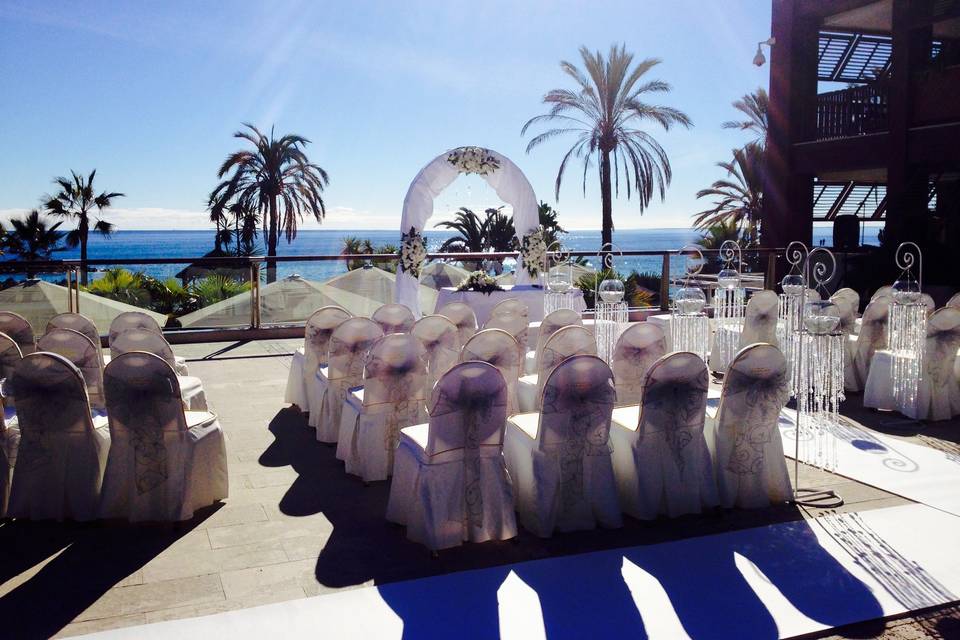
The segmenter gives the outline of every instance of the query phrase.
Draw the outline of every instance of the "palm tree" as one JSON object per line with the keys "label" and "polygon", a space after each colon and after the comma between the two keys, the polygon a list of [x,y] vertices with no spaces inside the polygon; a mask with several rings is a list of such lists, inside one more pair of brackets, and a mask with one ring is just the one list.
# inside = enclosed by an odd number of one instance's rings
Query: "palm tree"
{"label": "palm tree", "polygon": [[544,238],[548,248],[559,239],[559,234],[565,234],[568,232],[560,226],[558,222],[558,212],[551,207],[548,203],[541,201],[538,206],[538,211],[539,225],[544,229]]}
{"label": "palm tree", "polygon": [[469,208],[463,206],[456,212],[454,221],[444,221],[436,224],[434,228],[442,228],[451,229],[458,232],[458,235],[447,239],[440,245],[438,252],[466,253],[486,251],[488,245],[487,236],[487,226],[489,217],[483,220]]}
{"label": "palm tree", "polygon": [[754,92],[745,95],[740,99],[732,103],[733,107],[746,116],[744,120],[723,122],[723,129],[735,129],[752,132],[757,136],[753,142],[758,143],[761,147],[765,146],[768,128],[769,99],[765,90],[761,87]]}
{"label": "palm tree", "polygon": [[[93,183],[96,172],[95,168],[87,178],[72,170],[70,178],[58,177],[53,180],[60,187],[60,191],[52,196],[44,196],[44,207],[47,213],[57,217],[74,218],[78,226],[66,234],[66,245],[72,248],[80,246],[80,276],[82,285],[87,285],[88,277],[86,265],[88,238],[91,229],[107,238],[113,232],[113,225],[99,217],[104,209],[110,207],[114,198],[124,197],[124,193],[114,192],[105,192],[95,195]],[[95,209],[98,217],[91,225],[91,215]]]}
{"label": "palm tree", "polygon": [[747,246],[753,246],[758,242],[762,203],[763,149],[756,143],[750,143],[743,148],[733,151],[733,160],[729,162],[720,162],[716,164],[727,172],[727,177],[713,183],[711,187],[697,192],[697,198],[715,197],[714,207],[694,215],[694,227],[701,229],[706,229],[719,223],[730,223],[739,229],[745,238]]}
{"label": "palm tree", "polygon": [[[62,221],[49,226],[46,220],[41,219],[39,211],[34,209],[22,218],[15,218],[10,220],[11,230],[4,235],[3,243],[6,249],[19,256],[21,260],[31,262],[51,259],[52,253],[64,250],[59,245],[67,233],[59,230]],[[33,277],[33,271],[28,268],[27,273],[28,277]]]}
{"label": "palm tree", "polygon": [[220,179],[232,171],[232,177],[224,180],[214,189],[209,199],[211,218],[221,215],[230,205],[239,205],[246,210],[255,211],[262,217],[267,245],[267,282],[276,281],[276,262],[268,259],[276,256],[279,234],[284,234],[288,243],[297,237],[298,224],[307,213],[320,222],[325,216],[325,205],[321,194],[329,182],[328,175],[324,169],[310,162],[303,149],[311,141],[297,134],[288,134],[276,139],[272,129],[268,137],[251,124],[243,123],[249,131],[237,131],[233,137],[248,140],[256,150],[240,150],[229,155],[218,170]]}
{"label": "palm tree", "polygon": [[647,104],[643,100],[647,94],[668,92],[671,86],[659,80],[641,81],[644,75],[659,63],[658,59],[646,59],[633,66],[633,55],[626,52],[624,46],[612,45],[605,60],[599,51],[592,53],[585,47],[579,48],[586,74],[570,62],[563,61],[560,68],[576,82],[577,89],[555,89],[544,95],[543,102],[551,107],[548,113],[530,119],[522,128],[522,135],[533,125],[541,122],[558,123],[558,128],[551,128],[532,138],[528,144],[527,151],[558,135],[575,134],[577,139],[561,160],[556,180],[555,189],[557,199],[565,170],[572,157],[582,158],[584,167],[583,186],[586,191],[586,175],[594,157],[598,160],[602,208],[602,243],[612,242],[612,197],[619,194],[619,177],[623,173],[628,200],[635,191],[642,211],[649,205],[656,188],[662,200],[673,174],[666,152],[650,134],[638,127],[649,120],[666,130],[676,124],[690,128],[691,122],[687,115],[675,108]]}

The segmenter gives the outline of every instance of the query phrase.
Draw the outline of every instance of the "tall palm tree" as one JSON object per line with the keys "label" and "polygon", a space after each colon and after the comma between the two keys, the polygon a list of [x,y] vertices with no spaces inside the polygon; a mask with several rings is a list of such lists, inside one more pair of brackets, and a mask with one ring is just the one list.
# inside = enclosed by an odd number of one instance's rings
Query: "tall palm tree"
{"label": "tall palm tree", "polygon": [[558,222],[558,212],[551,207],[548,203],[541,201],[538,206],[538,211],[539,225],[544,229],[544,239],[548,247],[559,239],[559,234],[565,234],[568,232],[560,226]]}
{"label": "tall palm tree", "polygon": [[320,222],[325,216],[325,205],[321,194],[329,182],[327,171],[307,159],[304,148],[311,141],[297,134],[288,134],[276,139],[272,128],[268,137],[251,124],[243,123],[248,130],[235,132],[234,137],[249,141],[256,150],[240,150],[229,155],[218,170],[218,177],[222,179],[232,171],[232,175],[220,183],[209,196],[210,217],[221,215],[226,208],[234,204],[256,212],[262,217],[267,246],[267,282],[276,281],[276,262],[268,259],[276,256],[279,234],[284,234],[288,243],[297,237],[298,224],[307,213]]}
{"label": "tall palm tree", "polygon": [[612,242],[612,197],[620,193],[619,180],[622,171],[628,200],[635,191],[642,211],[649,205],[655,190],[663,197],[673,175],[666,152],[650,134],[640,128],[645,122],[652,122],[667,130],[673,125],[692,126],[688,116],[675,108],[648,104],[643,100],[648,94],[668,92],[671,86],[659,80],[641,81],[644,75],[661,62],[657,59],[646,59],[633,66],[633,54],[626,52],[624,46],[613,45],[605,59],[599,51],[592,53],[585,47],[579,49],[586,73],[570,62],[561,61],[561,68],[577,85],[576,89],[555,89],[544,95],[543,102],[551,107],[548,113],[532,118],[524,125],[521,133],[525,134],[532,125],[544,122],[559,125],[534,136],[528,144],[527,151],[558,135],[573,134],[578,137],[563,157],[557,175],[555,189],[557,199],[565,170],[572,157],[583,159],[583,187],[585,193],[587,172],[595,157],[598,163],[602,208],[602,243]]}
{"label": "tall palm tree", "polygon": [[722,128],[727,129],[734,129],[752,132],[757,136],[753,142],[758,143],[761,147],[765,146],[768,128],[769,97],[766,91],[762,87],[753,92],[745,95],[732,103],[733,107],[739,111],[746,117],[742,120],[723,122]]}
{"label": "tall palm tree", "polygon": [[[99,217],[104,209],[110,207],[114,198],[124,197],[124,193],[103,191],[99,195],[95,194],[93,183],[96,172],[95,168],[86,178],[81,174],[71,170],[71,178],[58,177],[53,180],[61,189],[54,196],[44,196],[44,207],[46,212],[54,216],[75,219],[77,224],[76,228],[66,234],[66,243],[70,248],[80,247],[80,276],[82,285],[86,285],[88,281],[87,267],[87,249],[89,232],[92,230],[106,237],[112,233],[113,225]],[[95,210],[98,219],[90,220]]]}
{"label": "tall palm tree", "polygon": [[694,215],[694,226],[700,229],[707,229],[719,223],[729,223],[735,225],[743,234],[748,246],[753,246],[758,242],[760,221],[763,201],[762,191],[763,163],[763,148],[755,142],[733,151],[733,161],[716,163],[728,173],[725,178],[714,182],[710,188],[701,190],[697,194],[697,198],[714,197],[713,207]]}
{"label": "tall palm tree", "polygon": [[444,228],[456,231],[458,235],[447,239],[441,244],[438,250],[440,252],[465,253],[485,251],[488,247],[487,236],[487,230],[488,218],[483,219],[470,209],[466,207],[462,207],[456,212],[454,220],[436,223],[435,228]]}
{"label": "tall palm tree", "polygon": [[[67,234],[59,229],[63,221],[48,226],[47,221],[41,218],[38,210],[34,209],[22,218],[15,218],[10,220],[10,230],[3,236],[3,246],[11,253],[18,255],[21,260],[31,262],[51,259],[53,253],[65,249],[59,244]],[[28,268],[27,277],[32,277],[34,272]]]}

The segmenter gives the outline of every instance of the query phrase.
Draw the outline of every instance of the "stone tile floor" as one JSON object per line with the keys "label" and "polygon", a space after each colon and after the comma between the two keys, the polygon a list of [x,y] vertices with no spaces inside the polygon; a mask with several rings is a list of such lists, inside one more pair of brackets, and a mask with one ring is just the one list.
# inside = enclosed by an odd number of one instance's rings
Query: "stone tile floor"
{"label": "stone tile floor", "polygon": [[[761,511],[733,511],[645,523],[627,518],[623,529],[562,534],[543,541],[524,532],[514,541],[461,546],[433,558],[423,547],[406,541],[402,529],[383,520],[389,486],[384,482],[365,486],[359,479],[345,474],[331,447],[316,442],[302,415],[282,403],[290,356],[299,339],[230,344],[179,345],[175,351],[188,358],[191,374],[202,378],[211,408],[218,413],[226,434],[230,469],[230,497],[224,503],[204,510],[189,522],[176,525],[130,526],[118,523],[71,524],[6,522],[0,525],[0,619],[12,639],[66,636],[169,619],[190,617],[308,596],[330,591],[553,556],[652,543],[816,516],[821,511],[788,505]],[[821,637],[879,637],[893,640],[960,637],[960,610],[950,606],[896,620],[866,623],[829,631]],[[834,488],[846,499],[842,511],[859,511],[904,504],[907,500],[835,475],[800,466],[804,485]],[[928,446],[958,449],[959,424],[952,422],[927,428],[919,438]],[[879,424],[879,416],[858,408],[853,398],[845,412],[866,425]]]}

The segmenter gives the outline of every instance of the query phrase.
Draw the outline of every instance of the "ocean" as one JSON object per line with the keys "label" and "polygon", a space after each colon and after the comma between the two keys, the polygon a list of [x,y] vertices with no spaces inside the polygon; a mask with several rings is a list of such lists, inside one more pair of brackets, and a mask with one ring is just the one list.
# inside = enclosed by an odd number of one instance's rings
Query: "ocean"
{"label": "ocean", "polygon": [[[213,230],[152,230],[148,231],[118,231],[108,238],[91,234],[88,250],[89,259],[122,259],[182,257],[186,259],[201,257],[213,248]],[[375,245],[388,243],[399,244],[398,231],[375,230],[303,230],[290,245],[283,239],[278,249],[281,256],[340,254],[344,237],[352,236],[367,238]],[[662,250],[677,249],[696,240],[700,234],[690,229],[646,229],[642,230],[615,230],[614,241],[622,250]],[[278,276],[297,274],[312,280],[324,280],[345,271],[344,263],[339,262],[293,262],[278,264]],[[600,230],[573,231],[561,236],[565,247],[575,251],[598,251],[600,243]],[[615,257],[616,268],[620,271],[661,272],[661,257]],[[142,271],[157,278],[172,277],[187,265],[181,264],[155,265],[132,265],[125,268]],[[453,233],[439,230],[425,230],[429,250],[433,251]],[[830,227],[814,229],[814,244],[831,243]],[[53,254],[56,259],[79,259],[79,249],[67,249]],[[876,245],[875,230],[865,242]],[[44,278],[60,279],[63,275],[51,274]],[[9,255],[2,258],[8,260],[14,257]]]}

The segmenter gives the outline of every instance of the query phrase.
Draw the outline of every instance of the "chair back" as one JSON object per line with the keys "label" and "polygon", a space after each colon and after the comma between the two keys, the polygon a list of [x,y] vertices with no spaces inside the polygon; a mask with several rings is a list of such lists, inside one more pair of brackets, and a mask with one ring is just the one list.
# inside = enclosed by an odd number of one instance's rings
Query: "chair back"
{"label": "chair back", "polygon": [[10,379],[23,357],[23,355],[17,343],[11,337],[4,333],[0,332],[0,379]]}
{"label": "chair back", "polygon": [[544,383],[550,372],[565,359],[575,355],[597,355],[596,341],[592,333],[583,326],[572,325],[557,330],[545,343],[539,360],[538,379],[538,397],[543,388]]}
{"label": "chair back", "polygon": [[16,313],[8,311],[0,311],[0,333],[4,333],[15,342],[16,342],[22,355],[26,356],[36,350],[34,333],[32,328],[28,321],[23,317]]}
{"label": "chair back", "polygon": [[372,313],[371,319],[379,325],[385,334],[396,333],[408,333],[412,328],[415,322],[415,318],[411,310],[403,304],[397,303],[389,303],[381,306]]}
{"label": "chair back", "polygon": [[[93,321],[83,315],[78,313],[69,312],[56,315],[48,322],[45,331],[49,332],[53,329],[70,329],[78,332],[86,336],[100,350],[101,340],[99,331]],[[101,362],[102,360],[102,351],[101,353]]]}
{"label": "chair back", "polygon": [[925,293],[921,293],[920,302],[926,307],[927,315],[930,315],[936,311],[936,304],[933,298],[930,294]]}
{"label": "chair back", "polygon": [[960,309],[960,293],[955,293],[946,304],[947,307]]}
{"label": "chair back", "polygon": [[453,302],[445,305],[438,310],[435,314],[447,317],[457,326],[461,345],[463,345],[478,331],[478,325],[476,316],[472,308],[467,304],[460,302]]}
{"label": "chair back", "polygon": [[948,307],[944,307],[936,311],[928,317],[924,358],[924,366],[927,375],[931,377],[935,385],[954,375],[954,369],[957,353],[960,348],[960,309]]}
{"label": "chair back", "polygon": [[92,432],[94,428],[85,383],[81,373],[69,360],[55,353],[35,352],[24,357],[13,376],[12,385],[16,399],[17,414],[21,435],[21,441],[17,464],[30,467],[50,461],[42,440],[42,433],[75,433]]}
{"label": "chair back", "polygon": [[128,329],[114,336],[110,341],[111,361],[124,353],[135,351],[141,351],[154,354],[161,358],[173,368],[176,366],[175,357],[171,347],[161,333],[157,333],[149,329]]}
{"label": "chair back", "polygon": [[111,346],[116,336],[129,330],[134,329],[140,329],[153,332],[162,335],[162,330],[158,323],[150,316],[145,313],[137,311],[122,312],[112,320],[109,330],[108,342]]}
{"label": "chair back", "polygon": [[700,357],[690,352],[674,352],[663,357],[652,366],[645,381],[638,427],[641,439],[645,434],[664,433],[674,456],[679,460],[682,452],[680,443],[688,441],[698,432],[702,433],[704,425],[708,386],[708,374],[706,365]]}
{"label": "chair back", "polygon": [[335,328],[330,338],[328,362],[328,380],[344,388],[361,384],[364,364],[370,347],[385,334],[378,324],[369,318],[355,317],[344,321]]}
{"label": "chair back", "polygon": [[849,287],[845,287],[837,290],[830,298],[834,300],[841,298],[844,298],[852,302],[854,307],[855,312],[859,312],[860,298],[859,292]]}
{"label": "chair back", "polygon": [[104,406],[103,383],[103,371],[99,345],[95,346],[88,337],[77,331],[70,329],[54,328],[47,331],[38,341],[38,349],[45,352],[55,353],[64,357],[77,367],[85,381],[88,394],[92,406],[100,409]]}
{"label": "chair back", "polygon": [[749,298],[744,314],[744,322],[739,344],[741,348],[759,342],[776,344],[777,340],[777,329],[779,298],[776,293],[770,290],[765,290],[756,293]]}
{"label": "chair back", "polygon": [[400,429],[420,422],[425,413],[427,393],[426,384],[426,363],[425,352],[417,339],[409,333],[401,334],[387,334],[376,341],[371,348],[363,371],[363,414],[382,414],[385,418],[385,448],[392,454],[398,443]]}
{"label": "chair back", "polygon": [[761,343],[748,346],[738,353],[725,376],[717,419],[717,438],[729,438],[732,445],[732,453],[729,460],[725,460],[726,470],[736,473],[757,473],[763,469],[763,444],[774,438],[780,412],[790,397],[786,358],[775,345]]}
{"label": "chair back", "polygon": [[479,361],[487,363],[498,369],[506,382],[508,397],[508,414],[516,413],[519,409],[516,391],[523,361],[519,354],[516,340],[506,331],[499,329],[483,329],[470,338],[461,350],[460,361]]}
{"label": "chair back", "polygon": [[306,379],[312,378],[320,366],[327,364],[329,343],[334,329],[346,320],[352,317],[352,313],[338,306],[332,305],[323,307],[314,312],[308,319],[305,326],[304,351],[305,358],[304,373]]}
{"label": "chair back", "polygon": [[529,316],[529,309],[527,304],[518,298],[508,298],[497,303],[492,309],[490,313],[490,318],[498,317],[521,316],[526,320]]}
{"label": "chair back", "polygon": [[629,326],[618,339],[613,352],[611,366],[615,382],[618,405],[639,404],[642,396],[643,383],[649,368],[667,352],[666,339],[663,329],[658,325],[648,322],[641,322]]}
{"label": "chair back", "polygon": [[608,441],[611,418],[616,396],[612,372],[607,364],[595,355],[576,355],[562,362],[551,372],[543,388],[542,407],[537,437],[537,448],[545,451],[554,450],[560,452],[561,456],[578,458],[590,455],[610,455]]}
{"label": "chair back", "polygon": [[834,303],[838,310],[840,315],[840,328],[843,333],[848,334],[852,332],[855,326],[859,304],[859,296],[853,289],[845,288],[839,290],[831,296],[830,301]]}
{"label": "chair back", "polygon": [[426,453],[432,456],[445,455],[458,451],[466,457],[487,457],[499,455],[502,447],[507,414],[507,385],[500,371],[492,365],[484,362],[472,361],[458,364],[443,375],[433,390],[430,401],[429,433]]}
{"label": "chair back", "polygon": [[890,285],[885,285],[877,289],[871,297],[870,301],[872,302],[882,297],[892,297],[893,293],[893,287]]}
{"label": "chair back", "polygon": [[891,299],[883,296],[872,300],[865,309],[861,321],[861,328],[857,338],[856,352],[858,359],[868,368],[874,354],[877,350],[887,348],[887,329]]}
{"label": "chair back", "polygon": [[166,453],[163,436],[165,432],[183,432],[188,429],[176,374],[172,367],[160,357],[150,353],[132,351],[111,359],[104,372],[104,385],[111,438],[128,438],[135,443],[136,478],[139,489],[152,482],[161,483],[166,477]]}
{"label": "chair back", "polygon": [[809,287],[806,291],[805,301],[809,302],[812,301],[818,301],[822,300],[822,296],[818,290]]}
{"label": "chair back", "polygon": [[427,394],[432,390],[435,383],[452,367],[457,363],[460,353],[459,331],[454,323],[446,317],[441,315],[427,315],[416,321],[411,333],[419,342],[425,353],[427,369]]}
{"label": "chair back", "polygon": [[539,360],[544,346],[549,338],[558,330],[567,326],[583,326],[583,322],[579,313],[571,309],[558,309],[547,315],[541,322],[536,344],[537,370],[539,370]]}

